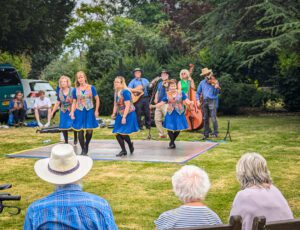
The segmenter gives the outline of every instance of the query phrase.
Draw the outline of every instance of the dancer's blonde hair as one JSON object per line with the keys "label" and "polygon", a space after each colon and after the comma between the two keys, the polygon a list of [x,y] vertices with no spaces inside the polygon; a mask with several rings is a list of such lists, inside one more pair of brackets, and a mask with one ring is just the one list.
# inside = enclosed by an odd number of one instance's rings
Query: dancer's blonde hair
{"label": "dancer's blonde hair", "polygon": [[65,79],[67,80],[67,87],[70,88],[71,86],[71,81],[69,77],[65,75],[62,75],[59,79],[59,88],[62,88],[61,83],[62,80]]}
{"label": "dancer's blonde hair", "polygon": [[78,75],[81,74],[84,76],[85,80],[85,81],[88,85],[88,82],[87,77],[84,71],[78,71],[75,75],[75,86],[78,87],[80,86],[80,83],[78,81]]}

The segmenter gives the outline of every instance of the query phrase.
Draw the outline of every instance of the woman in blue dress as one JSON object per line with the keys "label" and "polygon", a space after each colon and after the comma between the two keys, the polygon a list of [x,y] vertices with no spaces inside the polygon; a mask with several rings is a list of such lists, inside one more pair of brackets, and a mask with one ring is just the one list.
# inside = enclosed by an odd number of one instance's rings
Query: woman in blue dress
{"label": "woman in blue dress", "polygon": [[[75,76],[75,87],[77,87],[73,89],[73,102],[72,106],[71,117],[74,121],[73,122],[72,129],[78,132],[78,137],[79,141],[82,151],[81,155],[87,155],[89,147],[89,144],[92,138],[93,133],[93,129],[97,128],[99,127],[98,123],[96,119],[99,115],[99,110],[100,102],[99,97],[96,90],[94,86],[88,84],[86,74],[82,71],[78,71]],[[95,109],[94,106],[93,101],[95,101]]]}
{"label": "woman in blue dress", "polygon": [[131,155],[134,151],[134,147],[129,135],[135,132],[138,132],[139,130],[135,108],[132,101],[132,96],[130,91],[127,87],[124,77],[120,76],[117,76],[114,81],[114,87],[115,91],[114,104],[113,112],[111,116],[115,121],[114,128],[112,132],[116,135],[116,138],[121,148],[121,152],[115,156],[121,157],[122,156],[126,156],[127,152],[125,146],[125,142],[128,144]]}
{"label": "woman in blue dress", "polygon": [[[53,118],[55,113],[58,108],[60,108],[60,114],[59,129],[63,134],[65,143],[68,143],[68,130],[72,129],[72,125],[73,121],[70,116],[70,111],[71,113],[73,99],[72,92],[71,81],[69,77],[64,75],[62,75],[59,80],[59,85],[56,90],[57,96],[57,101],[53,108],[51,112],[51,118]],[[77,142],[77,134],[78,133],[74,132],[74,143],[76,146]]]}
{"label": "woman in blue dress", "polygon": [[186,118],[184,112],[185,112],[184,105],[184,104],[189,105],[191,102],[187,97],[185,93],[179,90],[177,90],[177,87],[176,80],[173,79],[168,81],[167,94],[167,96],[159,103],[153,106],[154,107],[159,107],[166,103],[167,103],[167,111],[164,122],[163,123],[163,127],[168,130],[168,135],[170,139],[169,147],[168,148],[172,149],[176,148],[175,141],[181,131],[188,129],[188,126]]}

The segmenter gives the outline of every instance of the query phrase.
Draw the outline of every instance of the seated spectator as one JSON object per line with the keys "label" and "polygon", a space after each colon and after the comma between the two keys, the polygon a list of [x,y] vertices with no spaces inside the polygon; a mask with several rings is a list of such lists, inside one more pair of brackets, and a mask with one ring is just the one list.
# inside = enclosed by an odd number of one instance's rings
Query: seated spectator
{"label": "seated spectator", "polygon": [[77,156],[72,146],[68,144],[58,144],[52,148],[50,158],[42,159],[36,162],[34,168],[37,175],[43,180],[49,183],[56,185],[56,190],[51,194],[31,204],[28,209],[25,217],[24,230],[39,229],[76,229],[85,230],[96,229],[107,230],[117,230],[112,211],[108,202],[104,199],[93,194],[87,193],[82,191],[81,180],[89,172],[92,167],[93,161],[89,156]]}
{"label": "seated spectator", "polygon": [[40,119],[47,119],[47,122],[44,127],[48,127],[50,125],[51,117],[51,102],[49,98],[45,97],[45,91],[41,90],[39,92],[39,97],[35,99],[34,106],[35,113],[35,117],[39,126],[39,127],[43,127],[43,125],[40,121]]}
{"label": "seated spectator", "polygon": [[206,172],[199,168],[195,166],[183,166],[180,170],[175,173],[172,178],[173,191],[179,198],[183,203],[183,205],[175,209],[164,212],[159,217],[155,222],[156,228],[160,230],[179,228],[200,227],[204,225],[210,225],[223,224],[218,216],[218,215],[205,205],[203,202],[207,193],[210,188],[210,184],[208,176]]}
{"label": "seated spectator", "polygon": [[241,157],[237,164],[236,169],[237,180],[239,181],[242,190],[238,192],[234,200],[230,215],[241,215],[243,222],[242,230],[251,230],[254,217],[257,216],[265,216],[267,221],[275,221],[293,219],[293,215],[287,202],[280,191],[272,184],[272,180],[268,169],[266,160],[259,154],[255,153],[247,153]]}
{"label": "seated spectator", "polygon": [[23,126],[23,122],[24,122],[27,109],[27,105],[25,99],[24,101],[23,95],[21,91],[16,91],[14,98],[10,101],[9,107],[9,111],[13,114],[14,122],[15,127],[22,126]]}

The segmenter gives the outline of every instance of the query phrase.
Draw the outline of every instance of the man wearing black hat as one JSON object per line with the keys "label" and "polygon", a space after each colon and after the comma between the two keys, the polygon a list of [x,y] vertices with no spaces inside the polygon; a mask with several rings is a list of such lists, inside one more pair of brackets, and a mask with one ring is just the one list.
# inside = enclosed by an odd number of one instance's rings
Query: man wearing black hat
{"label": "man wearing black hat", "polygon": [[149,82],[146,78],[142,78],[142,73],[143,73],[142,69],[138,68],[134,69],[133,74],[135,78],[131,80],[127,87],[130,88],[130,89],[132,93],[139,93],[140,91],[135,89],[136,87],[141,86],[142,86],[143,94],[139,99],[134,105],[136,109],[136,112],[139,126],[141,130],[143,129],[143,125],[141,119],[142,114],[144,114],[145,118],[145,125],[147,129],[149,129],[151,125],[151,121],[149,105],[149,96],[148,92]]}
{"label": "man wearing black hat", "polygon": [[[162,70],[159,78],[155,78],[150,84],[150,86],[156,84],[160,79],[163,80],[159,82],[157,86],[157,90],[155,95],[154,104],[156,104],[162,101],[163,98],[167,96],[166,91],[166,87],[167,81],[169,78],[169,72],[166,70]],[[166,113],[167,107],[167,105],[166,104],[156,108],[154,105],[153,108],[155,108],[155,112],[154,117],[156,127],[158,131],[160,139],[161,138],[165,138],[167,137],[162,126],[163,119]]]}

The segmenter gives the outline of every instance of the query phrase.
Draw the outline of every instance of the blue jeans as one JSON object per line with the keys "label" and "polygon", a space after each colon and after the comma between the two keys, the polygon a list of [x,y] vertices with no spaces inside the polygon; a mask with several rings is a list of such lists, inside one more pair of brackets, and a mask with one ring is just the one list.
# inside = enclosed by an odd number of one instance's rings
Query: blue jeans
{"label": "blue jeans", "polygon": [[204,124],[204,136],[209,136],[210,130],[210,123],[209,119],[211,118],[213,123],[214,132],[212,133],[217,134],[218,134],[218,124],[216,115],[217,113],[217,100],[211,99],[204,99],[203,102],[202,109]]}

